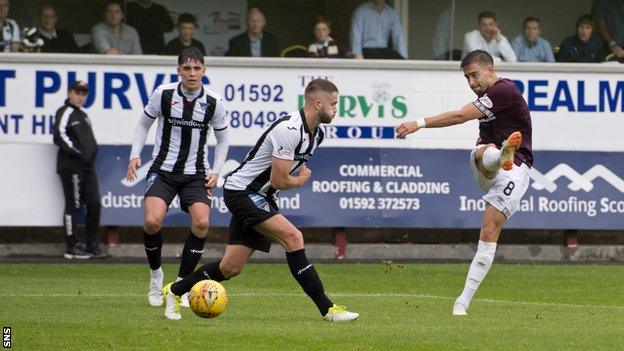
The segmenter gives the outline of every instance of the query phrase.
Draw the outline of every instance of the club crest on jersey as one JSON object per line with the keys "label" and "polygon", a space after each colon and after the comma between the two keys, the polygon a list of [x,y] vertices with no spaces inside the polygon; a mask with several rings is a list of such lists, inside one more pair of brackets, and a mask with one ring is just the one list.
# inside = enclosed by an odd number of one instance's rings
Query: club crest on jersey
{"label": "club crest on jersey", "polygon": [[480,98],[479,99],[479,100],[483,105],[489,109],[491,109],[493,106],[493,104],[490,98],[486,94]]}
{"label": "club crest on jersey", "polygon": [[249,197],[253,202],[255,206],[267,212],[270,212],[270,206],[266,199],[260,195],[255,193],[253,193],[248,195]]}
{"label": "club crest on jersey", "polygon": [[201,109],[205,110],[209,105],[209,103],[203,102],[199,102],[199,106],[200,104]]}

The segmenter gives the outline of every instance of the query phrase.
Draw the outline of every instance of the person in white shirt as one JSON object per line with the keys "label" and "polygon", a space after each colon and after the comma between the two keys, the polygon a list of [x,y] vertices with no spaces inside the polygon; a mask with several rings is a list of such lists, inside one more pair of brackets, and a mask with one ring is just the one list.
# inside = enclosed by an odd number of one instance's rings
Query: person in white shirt
{"label": "person in white shirt", "polygon": [[495,15],[489,11],[483,11],[478,16],[478,28],[465,34],[464,39],[462,58],[471,51],[479,49],[487,51],[493,58],[495,62],[505,61],[508,62],[517,62],[517,57],[509,41],[501,32],[496,21]]}

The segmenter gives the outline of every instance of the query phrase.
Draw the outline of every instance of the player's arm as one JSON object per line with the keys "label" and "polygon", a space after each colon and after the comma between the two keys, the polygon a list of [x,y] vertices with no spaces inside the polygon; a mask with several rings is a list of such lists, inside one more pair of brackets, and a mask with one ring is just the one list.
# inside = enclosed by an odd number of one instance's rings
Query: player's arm
{"label": "player's arm", "polygon": [[214,154],[214,157],[211,169],[207,172],[205,181],[207,189],[211,190],[217,186],[217,181],[223,165],[225,163],[229,149],[229,141],[228,128],[229,122],[227,110],[225,109],[223,100],[220,99],[216,105],[214,117],[212,118],[213,134],[215,135],[216,143]]}
{"label": "player's arm", "polygon": [[137,168],[141,166],[141,158],[140,156],[146,140],[149,130],[155,119],[148,115],[144,112],[140,118],[135,129],[132,147],[129,159],[129,164],[127,170],[126,179],[129,181],[134,181],[136,178],[136,172]]}
{"label": "player's arm", "polygon": [[294,176],[290,174],[292,164],[292,160],[278,158],[274,156],[272,162],[270,178],[271,186],[276,189],[281,190],[285,190],[300,187],[308,181],[311,175],[311,172],[304,163],[299,169],[298,175]]}
{"label": "player's arm", "polygon": [[269,136],[273,148],[270,178],[271,186],[276,189],[283,190],[299,187],[306,183],[310,179],[311,172],[304,164],[300,169],[298,175],[291,175],[292,163],[295,157],[295,151],[301,137],[299,129],[295,128],[289,128],[284,124],[276,126]]}
{"label": "player's arm", "polygon": [[398,139],[399,138],[404,138],[409,134],[413,133],[422,128],[441,128],[461,124],[467,121],[483,117],[486,115],[472,103],[468,103],[458,110],[445,112],[441,114],[432,117],[424,118],[414,121],[407,122],[400,124],[396,129]]}

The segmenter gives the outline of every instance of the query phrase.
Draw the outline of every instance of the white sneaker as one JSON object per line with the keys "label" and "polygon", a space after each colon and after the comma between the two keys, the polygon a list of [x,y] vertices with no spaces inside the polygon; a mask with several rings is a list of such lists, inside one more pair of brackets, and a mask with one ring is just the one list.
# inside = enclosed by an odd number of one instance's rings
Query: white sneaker
{"label": "white sneaker", "polygon": [[150,278],[150,282],[148,296],[148,300],[150,305],[156,307],[163,305],[163,299],[162,290],[164,275],[162,268],[157,268],[159,269],[151,271]]}
{"label": "white sneaker", "polygon": [[[189,308],[190,307],[188,293],[186,293],[181,296],[181,304],[180,302],[181,307]],[[177,282],[183,279],[184,278],[178,277],[177,277],[175,282]]]}
{"label": "white sneaker", "polygon": [[345,306],[334,305],[328,311],[328,312],[323,318],[328,321],[333,322],[340,322],[351,321],[355,320],[359,317],[358,313],[347,311]]}
{"label": "white sneaker", "polygon": [[456,301],[453,307],[452,314],[452,315],[459,316],[466,316],[467,314],[467,306],[463,305],[465,304],[459,301]]}
{"label": "white sneaker", "polygon": [[181,304],[180,302],[181,307],[189,308],[190,306],[189,302],[189,298],[188,293],[186,293],[181,296]]}
{"label": "white sneaker", "polygon": [[165,297],[166,306],[165,311],[165,318],[172,320],[181,320],[180,305],[180,297],[175,295],[171,291],[171,287],[173,283],[169,283],[163,288],[162,292]]}

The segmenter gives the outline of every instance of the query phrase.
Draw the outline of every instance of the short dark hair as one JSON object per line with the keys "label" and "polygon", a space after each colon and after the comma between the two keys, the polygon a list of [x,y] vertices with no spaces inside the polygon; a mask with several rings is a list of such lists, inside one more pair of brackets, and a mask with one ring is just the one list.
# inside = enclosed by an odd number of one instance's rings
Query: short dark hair
{"label": "short dark hair", "polygon": [[460,67],[462,69],[469,65],[474,63],[492,65],[495,63],[491,55],[487,51],[483,50],[474,50],[470,52],[462,59]]}
{"label": "short dark hair", "polygon": [[495,22],[496,20],[496,18],[493,12],[489,11],[485,10],[487,11],[482,11],[482,12],[478,14],[478,19],[479,23],[483,18],[492,18]]}
{"label": "short dark hair", "polygon": [[50,4],[44,4],[39,10],[39,17],[40,19],[42,15],[44,10],[46,9],[50,9],[54,11],[56,16],[56,9]]}
{"label": "short dark hair", "polygon": [[330,93],[338,92],[337,86],[332,82],[328,80],[324,79],[313,79],[306,87],[305,92],[305,96],[308,97],[312,93],[319,91]]}
{"label": "short dark hair", "polygon": [[201,63],[203,66],[204,62],[204,57],[200,50],[197,48],[192,46],[182,50],[182,51],[178,56],[178,65],[180,66],[190,60],[191,61],[197,61]]}
{"label": "short dark hair", "polygon": [[532,22],[536,22],[539,26],[541,23],[541,21],[536,17],[531,16],[524,19],[523,24],[523,29],[528,23]]}
{"label": "short dark hair", "polygon": [[595,22],[590,14],[584,14],[579,17],[576,22],[576,28],[583,24],[586,24],[592,27],[592,30],[595,30],[596,28]]}
{"label": "short dark hair", "polygon": [[123,4],[118,0],[110,0],[105,3],[104,9],[106,10],[111,5],[117,5],[120,7],[121,11],[121,12],[125,14],[125,8]]}
{"label": "short dark hair", "polygon": [[196,28],[197,26],[197,19],[193,14],[189,13],[183,13],[179,15],[178,20],[178,25],[179,25],[183,23],[191,23],[195,25]]}
{"label": "short dark hair", "polygon": [[327,25],[327,27],[331,29],[331,20],[330,20],[324,16],[320,15],[318,15],[317,17],[316,15],[314,22],[314,26],[319,25],[317,24],[323,23]]}

